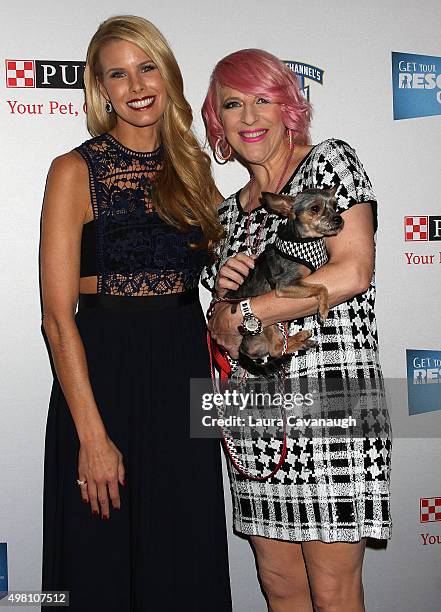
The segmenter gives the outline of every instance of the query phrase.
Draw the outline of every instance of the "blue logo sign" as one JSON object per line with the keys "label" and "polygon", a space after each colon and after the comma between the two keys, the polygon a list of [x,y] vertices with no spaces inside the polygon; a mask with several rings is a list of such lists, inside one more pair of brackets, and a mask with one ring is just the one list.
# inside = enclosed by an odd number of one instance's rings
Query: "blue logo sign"
{"label": "blue logo sign", "polygon": [[311,65],[289,60],[285,60],[284,62],[287,66],[297,77],[299,81],[300,88],[305,98],[309,101],[310,99],[309,86],[304,81],[308,79],[323,85],[323,77],[324,71],[321,69]]}
{"label": "blue logo sign", "polygon": [[7,543],[0,543],[0,599],[6,596],[8,591],[8,580],[7,557]]}
{"label": "blue logo sign", "polygon": [[441,410],[441,351],[425,350],[411,350],[406,350],[407,362],[407,372],[408,406],[410,415]]}
{"label": "blue logo sign", "polygon": [[441,57],[396,52],[392,52],[393,112],[395,120],[411,118],[441,115]]}

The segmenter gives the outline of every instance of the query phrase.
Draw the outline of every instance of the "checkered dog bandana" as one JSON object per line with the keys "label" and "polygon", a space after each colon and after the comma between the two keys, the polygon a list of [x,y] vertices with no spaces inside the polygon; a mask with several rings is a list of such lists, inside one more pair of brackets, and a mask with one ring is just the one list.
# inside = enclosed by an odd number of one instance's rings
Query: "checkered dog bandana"
{"label": "checkered dog bandana", "polygon": [[284,240],[277,236],[273,244],[276,251],[281,255],[307,267],[313,272],[325,264],[326,264],[329,258],[323,238],[319,238],[305,239],[301,241],[296,241]]}

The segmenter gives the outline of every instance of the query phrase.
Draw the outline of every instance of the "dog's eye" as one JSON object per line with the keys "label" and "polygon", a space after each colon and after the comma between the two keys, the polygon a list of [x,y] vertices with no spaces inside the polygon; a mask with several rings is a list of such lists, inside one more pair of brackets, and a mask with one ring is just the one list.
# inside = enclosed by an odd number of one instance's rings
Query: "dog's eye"
{"label": "dog's eye", "polygon": [[321,206],[315,205],[311,207],[310,211],[314,213],[318,213],[320,211],[320,207]]}

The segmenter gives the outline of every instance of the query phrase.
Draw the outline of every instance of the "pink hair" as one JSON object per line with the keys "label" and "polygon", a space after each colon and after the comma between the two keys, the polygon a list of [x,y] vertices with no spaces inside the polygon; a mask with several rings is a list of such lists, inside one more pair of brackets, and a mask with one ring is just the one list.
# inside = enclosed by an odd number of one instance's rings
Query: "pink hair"
{"label": "pink hair", "polygon": [[243,49],[227,56],[218,62],[212,73],[208,90],[202,109],[202,113],[206,128],[208,141],[213,151],[217,145],[223,156],[227,157],[230,150],[220,118],[220,86],[226,86],[250,95],[260,95],[269,99],[273,102],[283,105],[281,111],[283,124],[292,131],[293,141],[299,144],[306,144],[310,143],[309,130],[311,115],[311,106],[301,93],[297,77],[285,64],[273,55],[263,50],[257,49]]}

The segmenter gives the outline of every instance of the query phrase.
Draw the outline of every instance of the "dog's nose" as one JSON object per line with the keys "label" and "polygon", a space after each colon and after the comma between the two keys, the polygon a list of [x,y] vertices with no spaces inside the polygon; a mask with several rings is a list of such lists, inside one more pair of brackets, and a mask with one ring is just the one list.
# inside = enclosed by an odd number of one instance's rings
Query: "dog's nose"
{"label": "dog's nose", "polygon": [[343,223],[343,218],[339,215],[338,215],[333,218],[333,222],[336,227],[340,227]]}

